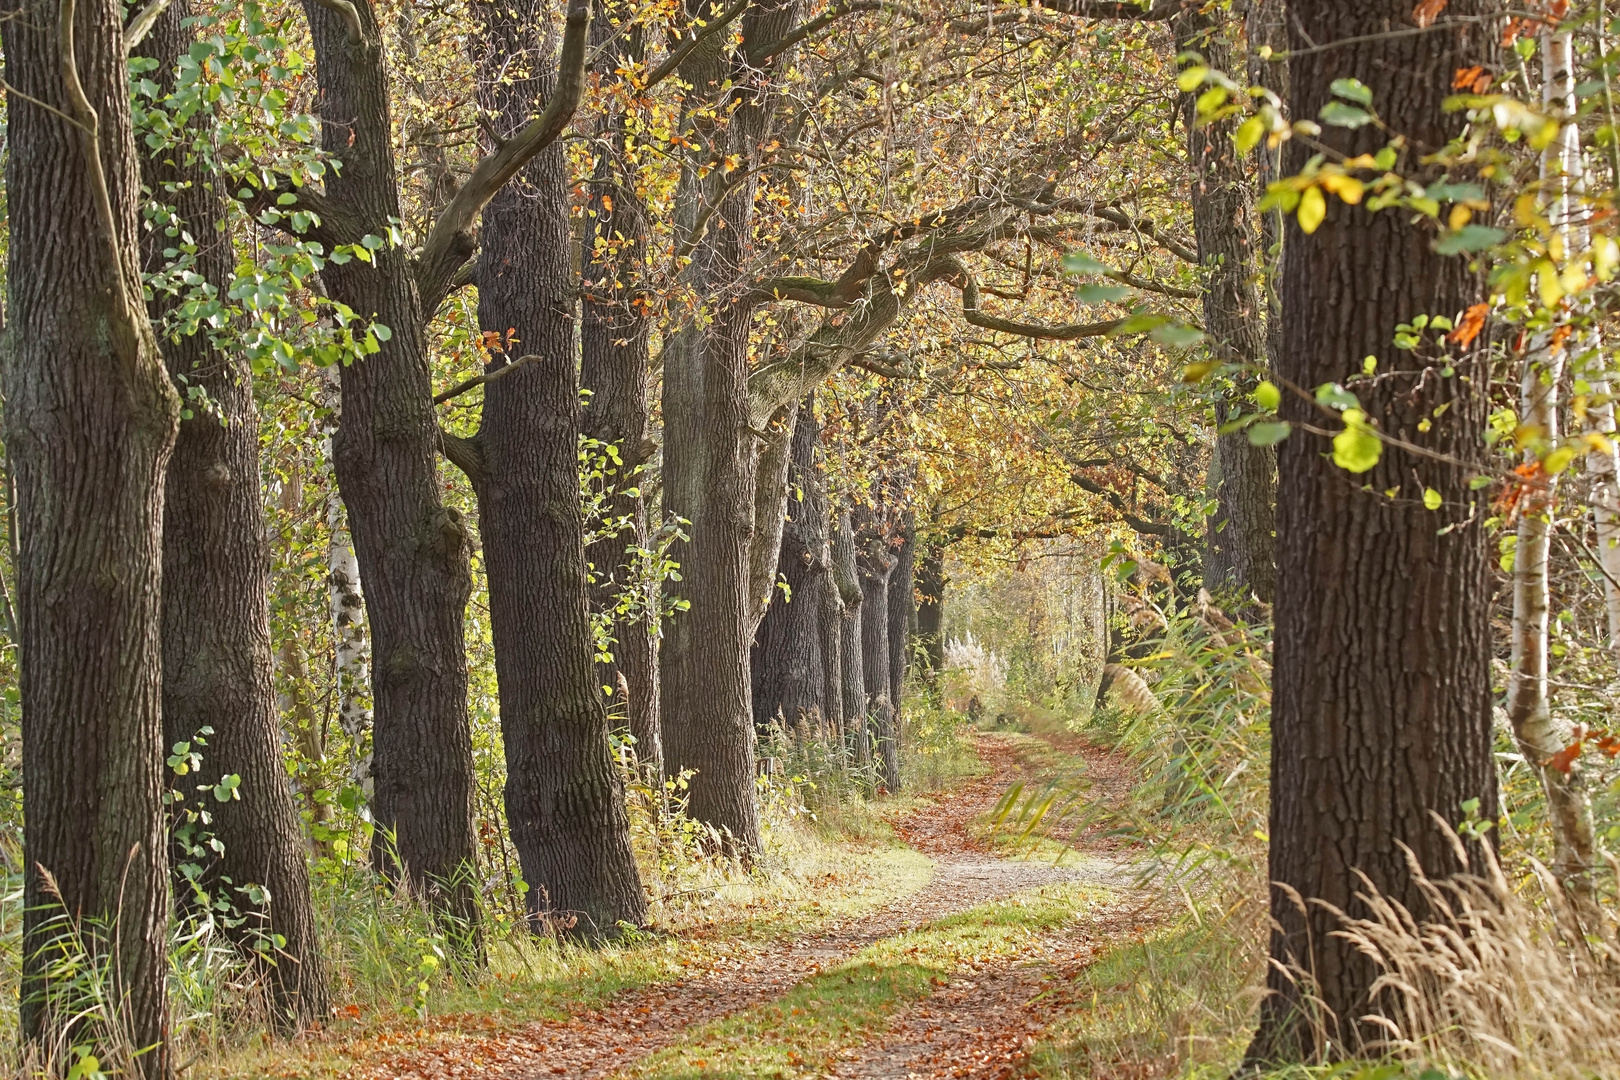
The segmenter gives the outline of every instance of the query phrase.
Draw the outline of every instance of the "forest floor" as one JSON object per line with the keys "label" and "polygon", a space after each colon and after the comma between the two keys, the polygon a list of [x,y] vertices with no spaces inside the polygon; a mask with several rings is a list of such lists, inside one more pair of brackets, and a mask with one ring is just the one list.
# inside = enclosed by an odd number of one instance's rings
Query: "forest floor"
{"label": "forest floor", "polygon": [[483,1012],[475,1002],[424,1023],[357,1023],[319,1037],[297,1057],[227,1074],[345,1077],[357,1080],[572,1077],[677,1080],[729,1077],[921,1078],[1037,1076],[1031,1053],[1053,1021],[1076,1006],[1086,968],[1110,947],[1141,938],[1151,902],[1135,888],[1134,851],[1094,828],[1063,848],[1049,842],[1016,854],[990,835],[989,814],[1012,783],[1040,783],[1060,772],[1085,772],[1090,800],[1117,801],[1132,783],[1126,761],[1059,732],[1039,737],[989,731],[973,737],[983,773],[950,789],[895,803],[894,842],[866,853],[865,888],[852,890],[831,873],[824,893],[793,914],[757,912],[731,925],[723,918],[659,944],[664,961],[590,987],[557,988],[543,1000]]}

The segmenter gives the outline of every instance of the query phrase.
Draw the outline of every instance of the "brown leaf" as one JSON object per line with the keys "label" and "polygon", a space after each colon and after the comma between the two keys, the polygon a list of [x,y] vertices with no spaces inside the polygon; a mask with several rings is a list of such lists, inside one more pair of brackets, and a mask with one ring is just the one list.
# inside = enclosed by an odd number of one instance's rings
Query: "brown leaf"
{"label": "brown leaf", "polygon": [[1411,15],[1419,28],[1426,28],[1433,24],[1436,18],[1446,6],[1447,0],[1421,0]]}

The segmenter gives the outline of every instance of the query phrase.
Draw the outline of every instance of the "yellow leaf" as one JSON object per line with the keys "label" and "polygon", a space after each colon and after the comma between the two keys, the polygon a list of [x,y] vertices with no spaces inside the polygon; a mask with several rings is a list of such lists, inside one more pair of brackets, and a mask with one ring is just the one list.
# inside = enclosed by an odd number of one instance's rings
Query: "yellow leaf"
{"label": "yellow leaf", "polygon": [[1431,487],[1425,489],[1423,496],[1424,507],[1430,511],[1436,511],[1441,507],[1443,500],[1441,494],[1435,489]]}
{"label": "yellow leaf", "polygon": [[1325,200],[1320,188],[1313,186],[1303,192],[1297,213],[1298,223],[1302,231],[1308,235],[1313,234],[1324,220],[1326,211]]}
{"label": "yellow leaf", "polygon": [[1183,70],[1177,77],[1177,86],[1181,91],[1189,93],[1196,89],[1204,80],[1209,71],[1206,66],[1196,65]]}
{"label": "yellow leaf", "polygon": [[1236,146],[1239,154],[1247,154],[1258,144],[1265,131],[1265,125],[1263,119],[1258,115],[1254,115],[1245,120],[1238,128],[1235,137]]}
{"label": "yellow leaf", "polygon": [[1201,381],[1212,371],[1219,366],[1218,362],[1206,361],[1187,365],[1183,370],[1182,377],[1183,381],[1189,383],[1196,383]]}
{"label": "yellow leaf", "polygon": [[1584,440],[1593,452],[1613,454],[1615,450],[1613,442],[1600,433],[1594,432],[1585,435]]}
{"label": "yellow leaf", "polygon": [[1456,204],[1452,208],[1448,217],[1448,228],[1454,231],[1459,230],[1469,223],[1473,215],[1473,211],[1468,206],[1461,204]]}
{"label": "yellow leaf", "polygon": [[1564,446],[1556,449],[1547,455],[1543,462],[1544,471],[1549,475],[1557,475],[1566,469],[1575,457],[1575,451],[1572,447]]}
{"label": "yellow leaf", "polygon": [[1365,189],[1363,182],[1353,177],[1337,174],[1326,174],[1321,179],[1322,186],[1339,197],[1345,204],[1356,205],[1362,200]]}

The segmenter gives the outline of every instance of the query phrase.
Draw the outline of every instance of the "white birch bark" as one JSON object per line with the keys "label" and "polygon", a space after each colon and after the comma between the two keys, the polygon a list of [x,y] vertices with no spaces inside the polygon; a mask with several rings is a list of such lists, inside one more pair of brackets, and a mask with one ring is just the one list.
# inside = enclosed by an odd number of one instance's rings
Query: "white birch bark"
{"label": "white birch bark", "polygon": [[[328,529],[328,583],[334,645],[335,691],[339,724],[351,743],[350,777],[369,800],[373,793],[371,733],[372,717],[370,693],[369,646],[360,573],[348,527],[344,504],[334,479],[330,484],[325,504]],[[342,409],[338,369],[330,367],[322,371],[322,403],[329,411],[323,425],[323,451],[330,470],[332,459],[332,443]]]}
{"label": "white birch bark", "polygon": [[[1515,560],[1512,653],[1507,712],[1522,754],[1542,778],[1555,845],[1554,870],[1580,910],[1590,907],[1595,849],[1589,804],[1576,770],[1561,771],[1546,764],[1569,741],[1570,733],[1552,716],[1548,694],[1549,654],[1549,592],[1548,567],[1557,476],[1541,476],[1542,487],[1529,489],[1521,499]],[[1576,125],[1572,65],[1572,35],[1567,31],[1544,32],[1541,39],[1545,107],[1549,115],[1564,118],[1558,137],[1542,152],[1541,175],[1555,253],[1571,254],[1585,249],[1577,245],[1577,185],[1581,167],[1579,133]],[[1521,385],[1521,425],[1540,429],[1545,447],[1556,447],[1559,439],[1557,393],[1568,353],[1561,336],[1547,330],[1535,337],[1525,361]]]}

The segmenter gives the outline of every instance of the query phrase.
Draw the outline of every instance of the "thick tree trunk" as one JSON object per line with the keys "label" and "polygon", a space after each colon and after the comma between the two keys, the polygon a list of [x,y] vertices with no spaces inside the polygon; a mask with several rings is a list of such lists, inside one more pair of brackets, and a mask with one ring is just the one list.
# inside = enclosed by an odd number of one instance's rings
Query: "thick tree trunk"
{"label": "thick tree trunk", "polygon": [[916,533],[913,515],[907,510],[902,521],[902,543],[894,552],[895,564],[890,577],[887,602],[889,643],[889,698],[894,718],[894,730],[897,743],[900,729],[900,712],[904,678],[910,655],[910,645],[916,631],[917,613],[915,578]]}
{"label": "thick tree trunk", "polygon": [[[181,385],[203,389],[208,399],[181,423],[167,475],[163,529],[163,738],[170,747],[212,727],[194,782],[182,785],[189,800],[227,774],[240,776],[237,799],[221,804],[204,800],[223,852],[205,861],[199,886],[244,911],[248,918],[228,930],[271,987],[278,1018],[287,1028],[326,1018],[328,990],[311,901],[308,866],[282,755],[268,615],[268,551],[259,483],[258,422],[250,365],[242,354],[215,349],[204,330],[160,341],[170,373]],[[142,179],[158,201],[172,206],[196,245],[195,272],[224,292],[235,268],[222,194],[186,144],[193,132],[183,131],[180,145],[158,150],[142,147]],[[177,63],[194,41],[188,0],[173,0],[145,37],[141,51],[159,62],[154,77],[164,93],[174,90]],[[163,249],[176,241],[162,230],[151,230],[144,237],[145,262],[152,272],[164,267]],[[256,911],[239,889],[261,885],[271,896],[267,911]],[[160,293],[150,305],[158,318],[178,300]],[[273,955],[259,948],[270,934],[285,940]]]}
{"label": "thick tree trunk", "polygon": [[800,407],[791,442],[791,462],[787,478],[788,508],[779,548],[777,578],[769,605],[756,633],[752,648],[752,687],[755,724],[761,729],[779,718],[790,732],[804,724],[817,731],[822,724],[825,675],[821,627],[821,593],[830,568],[824,560],[827,547],[825,505],[815,499],[815,453],[819,438],[819,426],[808,401]]}
{"label": "thick tree trunk", "polygon": [[[1370,212],[1329,198],[1326,220],[1312,236],[1289,225],[1282,285],[1287,324],[1280,376],[1301,388],[1352,380],[1369,354],[1378,358],[1379,379],[1352,383],[1369,418],[1387,432],[1445,457],[1441,462],[1386,446],[1373,469],[1355,476],[1335,466],[1322,441],[1299,429],[1281,445],[1269,876],[1273,881],[1270,991],[1249,1057],[1258,1062],[1342,1056],[1384,1032],[1355,1022],[1378,1005],[1370,996],[1377,968],[1334,932],[1340,925],[1324,903],[1364,916],[1358,876],[1423,919],[1429,911],[1401,846],[1405,844],[1430,876],[1461,871],[1447,827],[1464,818],[1463,803],[1474,798],[1485,821],[1496,818],[1495,773],[1491,754],[1489,601],[1482,508],[1468,481],[1485,468],[1481,438],[1488,405],[1489,368],[1482,342],[1459,358],[1433,333],[1413,352],[1390,345],[1394,325],[1422,312],[1453,317],[1484,295],[1465,258],[1436,255],[1430,234],[1399,211]],[[1493,62],[1495,29],[1472,21],[1421,35],[1390,37],[1386,30],[1412,25],[1411,6],[1390,0],[1352,5],[1322,0],[1295,0],[1290,9],[1294,116],[1315,117],[1329,99],[1333,79],[1355,76],[1368,85],[1382,120],[1410,140],[1399,169],[1424,177],[1420,156],[1442,147],[1464,121],[1441,108],[1456,68]],[[1382,147],[1386,135],[1368,126],[1354,132],[1327,126],[1321,140],[1348,156]],[[1313,405],[1289,395],[1282,411],[1290,421],[1320,423]],[[1321,1011],[1301,997],[1303,985],[1278,967],[1306,969]],[[1284,169],[1297,172],[1315,148],[1295,140]],[[1479,1],[1449,6],[1446,17],[1476,15]],[[1421,495],[1429,487],[1440,493],[1440,510],[1426,510]],[[1312,43],[1347,41],[1332,51],[1311,51]]]}
{"label": "thick tree trunk", "polygon": [[[471,475],[478,496],[507,767],[505,798],[508,825],[529,886],[529,911],[553,928],[591,937],[614,936],[622,923],[637,927],[646,921],[646,903],[631,849],[623,786],[611,756],[605,703],[594,672],[578,474],[579,390],[574,362],[575,276],[569,262],[569,174],[561,142],[539,153],[484,209],[477,274],[479,323],[484,332],[514,335],[524,351],[543,358],[487,385]],[[543,1],[530,7],[485,9],[483,71],[500,77],[480,80],[481,103],[496,130],[508,138],[533,118],[555,82],[542,40],[549,22]]]}
{"label": "thick tree trunk", "polygon": [[[648,462],[653,447],[649,435],[649,336],[652,312],[642,285],[647,254],[647,210],[636,188],[635,167],[624,158],[626,116],[616,115],[603,122],[599,137],[610,148],[599,154],[595,176],[588,186],[582,257],[581,385],[590,392],[582,407],[583,434],[619,448],[624,478]],[[632,532],[604,538],[586,550],[597,577],[591,597],[597,611],[608,610],[628,587],[645,591],[642,614],[613,620],[614,661],[609,670],[599,671],[604,685],[615,686],[623,678],[622,705],[639,761],[655,776],[663,775],[657,656],[659,633],[657,582],[638,581],[628,550],[632,544],[644,547],[650,539],[646,505],[640,494],[622,493],[611,501],[607,513],[633,522]],[[640,26],[622,28],[608,19],[600,1],[592,26],[593,46],[602,50],[595,69],[602,80],[643,54]]]}
{"label": "thick tree trunk", "polygon": [[944,669],[944,645],[943,630],[946,580],[944,562],[945,546],[937,543],[927,543],[922,547],[917,566],[916,582],[917,594],[916,611],[918,634],[926,675],[931,678]]}
{"label": "thick tree trunk", "polygon": [[[120,3],[83,0],[61,30],[62,2],[10,2],[2,25],[7,101],[6,195],[9,232],[9,354],[5,372],[6,445],[15,479],[24,827],[23,971],[20,1024],[24,1038],[63,1065],[73,1044],[89,1044],[107,1069],[123,1068],[151,1080],[172,1076],[165,987],[169,860],[163,806],[161,600],[164,479],[176,435],[178,400],[144,310],[138,264],[139,167],[132,132]],[[53,961],[73,955],[64,917],[75,921],[91,951],[112,956],[112,999],[121,1005],[117,1038],[73,1019],[87,1003],[47,973]],[[131,1063],[118,1046],[154,1047]]]}
{"label": "thick tree trunk", "polygon": [[[758,447],[747,386],[753,307],[744,300],[759,146],[770,125],[771,78],[780,56],[760,68],[743,60],[750,43],[778,40],[797,18],[797,0],[776,0],[742,17],[743,39],[738,56],[716,46],[694,50],[680,70],[693,89],[685,111],[704,156],[686,158],[676,197],[676,235],[696,240],[685,281],[706,299],[711,316],[706,326],[689,325],[677,331],[665,350],[663,414],[665,426],[665,511],[689,519],[691,540],[676,550],[683,578],[669,590],[692,607],[668,629],[660,655],[666,774],[695,770],[689,789],[688,813],[724,833],[728,850],[747,858],[758,851],[760,840],[754,775],[755,737],[750,697],[749,646],[765,597],[750,594],[751,545],[755,542]],[[744,162],[740,180],[708,168],[709,155],[723,148]],[[727,122],[718,124],[710,108],[722,93],[737,103]],[[697,237],[699,216],[713,210],[705,230]],[[707,13],[707,5],[693,2],[692,14]]]}
{"label": "thick tree trunk", "polygon": [[889,582],[897,560],[878,521],[868,511],[857,526],[857,571],[863,599],[861,606],[861,646],[867,712],[874,727],[875,755],[880,780],[891,794],[900,790],[897,742],[895,736],[895,712],[891,698],[891,675]]}
{"label": "thick tree trunk", "polygon": [[[1252,195],[1234,141],[1237,115],[1208,124],[1197,124],[1190,94],[1186,98],[1189,161],[1193,170],[1191,201],[1198,254],[1207,276],[1201,305],[1213,355],[1221,361],[1266,370],[1264,304],[1255,286],[1257,265]],[[1217,511],[1210,520],[1204,568],[1205,587],[1214,595],[1232,594],[1269,601],[1274,587],[1275,456],[1272,448],[1252,446],[1243,430],[1216,436],[1211,471],[1215,475]],[[1222,28],[1207,15],[1188,13],[1175,20],[1178,52],[1197,51],[1213,69],[1234,74],[1239,60]],[[1254,384],[1254,375],[1239,375],[1233,380],[1240,389]],[[1227,420],[1227,404],[1217,406],[1217,422]]]}
{"label": "thick tree trunk", "polygon": [[847,743],[862,775],[869,773],[872,759],[867,711],[862,612],[864,597],[857,565],[857,549],[850,511],[838,512],[831,540],[834,584],[839,594],[843,608],[839,629],[841,681],[841,699]]}
{"label": "thick tree trunk", "polygon": [[[369,314],[392,331],[380,351],[341,369],[343,413],[333,446],[337,479],[346,505],[362,578],[373,650],[375,864],[402,875],[411,887],[466,927],[458,933],[469,951],[477,951],[472,763],[463,626],[470,585],[468,530],[458,513],[444,504],[438,467],[439,429],[434,415],[423,310],[416,270],[402,248],[384,247],[370,263],[328,264],[322,276],[330,294],[358,313]],[[344,164],[328,175],[329,215],[360,232],[384,237],[401,212],[390,125],[387,68],[371,0],[355,0],[361,40],[352,42],[342,13],[315,0],[304,4],[316,58],[323,148]]]}

